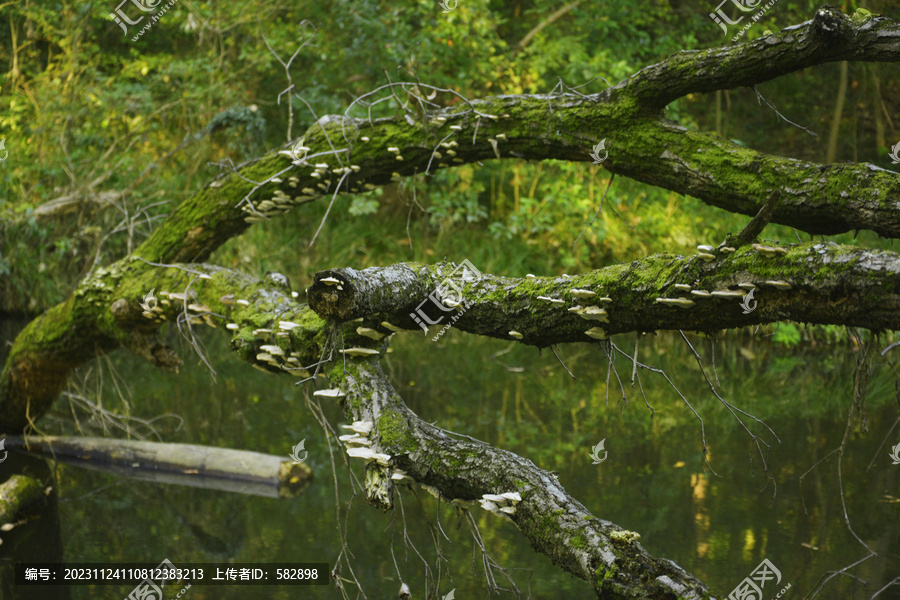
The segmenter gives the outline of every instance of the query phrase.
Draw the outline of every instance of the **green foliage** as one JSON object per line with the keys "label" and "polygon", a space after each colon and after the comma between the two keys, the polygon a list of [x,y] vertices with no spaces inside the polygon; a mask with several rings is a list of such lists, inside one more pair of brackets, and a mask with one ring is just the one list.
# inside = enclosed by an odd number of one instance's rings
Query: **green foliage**
{"label": "green foliage", "polygon": [[773,341],[788,348],[790,348],[799,344],[801,340],[801,335],[799,330],[795,324],[788,322],[779,323],[773,336]]}

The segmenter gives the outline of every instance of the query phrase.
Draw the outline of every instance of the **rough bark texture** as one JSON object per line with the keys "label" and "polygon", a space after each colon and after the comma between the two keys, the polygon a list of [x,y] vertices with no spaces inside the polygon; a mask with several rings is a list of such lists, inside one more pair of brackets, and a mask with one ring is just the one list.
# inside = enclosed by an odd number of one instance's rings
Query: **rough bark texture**
{"label": "rough bark texture", "polygon": [[296,497],[310,485],[312,478],[312,470],[305,464],[295,464],[285,458],[256,452],[196,445],[85,437],[24,437],[12,436],[5,439],[9,448],[61,462],[136,479],[237,493],[269,497]]}
{"label": "rough bark texture", "polygon": [[0,484],[0,524],[14,521],[17,514],[30,505],[41,500],[44,496],[40,482],[30,477],[16,474],[11,476],[8,480]]}
{"label": "rough bark texture", "polygon": [[[654,255],[628,264],[619,264],[572,277],[507,278],[486,274],[463,287],[463,304],[449,315],[446,308],[427,301],[421,309],[441,326],[451,323],[462,331],[543,347],[564,342],[591,342],[616,333],[668,330],[712,331],[784,320],[865,327],[873,329],[900,329],[900,257],[896,253],[865,250],[833,244],[801,244],[783,247],[784,254],[767,257],[762,252],[772,252],[772,246],[745,246],[732,253],[721,253],[709,263],[697,256]],[[330,317],[345,321],[374,315],[364,308],[382,308],[379,303],[365,301],[363,291],[376,299],[392,293],[398,302],[389,310],[382,310],[377,317],[403,329],[421,330],[410,315],[442,281],[447,266],[412,263],[383,269],[371,268],[361,271],[342,269],[327,271],[344,282],[342,291],[314,287],[309,290],[309,305],[321,315],[326,305]],[[756,285],[748,304],[757,308],[745,314],[742,303],[749,290],[738,285]],[[693,303],[689,306],[669,305],[658,300],[677,299]],[[577,306],[601,309],[593,313],[571,311]],[[731,296],[698,295],[702,292],[730,292]],[[572,292],[594,292],[590,298],[577,298]],[[675,285],[691,286],[691,290],[678,290]]]}
{"label": "rough bark texture", "polygon": [[537,467],[532,461],[473,439],[461,440],[420,419],[407,408],[373,359],[355,359],[344,365],[337,365],[330,372],[332,385],[338,385],[346,395],[344,402],[348,418],[353,421],[371,421],[375,426],[369,437],[376,451],[391,455],[392,467],[384,467],[384,477],[389,480],[395,465],[431,493],[464,509],[480,500],[483,494],[519,493],[521,497],[512,515],[496,512],[496,517],[510,519],[529,541],[535,550],[547,556],[556,565],[590,584],[600,598],[689,599],[713,598],[704,585],[671,561],[650,556],[638,541],[640,535],[592,515],[583,505],[568,494],[553,474]]}
{"label": "rough bark texture", "polygon": [[[682,95],[754,84],[813,65],[840,60],[893,61],[900,59],[900,32],[895,21],[858,14],[852,19],[823,7],[812,21],[746,44],[700,52],[680,53],[597,95],[570,93],[486,98],[423,114],[422,120],[324,117],[303,135],[309,153],[305,163],[278,151],[222,175],[186,201],[130,256],[92,273],[66,301],[32,321],[16,339],[0,380],[0,432],[15,433],[43,414],[57,396],[72,368],[121,345],[162,368],[177,369],[181,360],[154,335],[164,320],[183,328],[227,326],[237,356],[265,370],[308,377],[312,365],[331,360],[331,379],[348,393],[347,412],[353,419],[373,418],[378,447],[393,456],[393,464],[448,499],[472,500],[487,492],[521,491],[522,499],[512,519],[536,548],[569,572],[588,581],[602,598],[693,598],[710,596],[699,582],[669,562],[648,556],[633,535],[590,515],[553,478],[525,459],[475,441],[461,442],[422,422],[406,409],[375,366],[339,354],[336,341],[372,346],[372,335],[417,327],[418,310],[431,295],[442,303],[456,295],[465,310],[453,324],[463,330],[537,345],[601,339],[613,333],[662,329],[711,330],[786,319],[877,328],[898,328],[898,254],[825,244],[802,244],[771,252],[747,245],[728,255],[722,248],[710,258],[658,255],[573,277],[521,279],[485,276],[463,282],[459,291],[445,289],[445,266],[405,265],[362,271],[343,269],[318,274],[309,299],[321,316],[292,298],[286,278],[276,275],[264,281],[201,263],[219,246],[254,223],[340,191],[353,193],[418,173],[487,159],[511,157],[587,161],[593,145],[605,136],[609,155],[603,166],[615,173],[695,197],[733,212],[755,216],[778,189],[783,195],[770,220],[822,235],[866,228],[888,237],[900,237],[900,174],[863,164],[820,165],[764,154],[704,133],[687,130],[663,118],[664,105]],[[756,309],[745,315],[735,291],[748,282],[756,285]],[[370,464],[371,484],[384,504],[392,485]],[[154,288],[160,303],[146,318],[138,304]],[[730,298],[692,294],[699,291],[733,292]],[[589,298],[572,298],[573,288],[597,292]],[[433,304],[429,322],[450,312]],[[686,308],[657,301],[680,299]],[[333,324],[363,318],[363,324]]]}

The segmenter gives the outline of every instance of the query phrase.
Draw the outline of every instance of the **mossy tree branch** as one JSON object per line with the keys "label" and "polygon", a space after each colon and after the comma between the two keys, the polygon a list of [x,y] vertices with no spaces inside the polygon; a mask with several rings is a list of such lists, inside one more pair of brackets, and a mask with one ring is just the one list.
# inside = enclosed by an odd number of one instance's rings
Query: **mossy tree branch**
{"label": "mossy tree branch", "polygon": [[554,475],[536,466],[532,461],[468,437],[463,441],[424,421],[408,409],[385,376],[377,359],[365,358],[334,365],[329,374],[332,385],[337,385],[346,395],[344,402],[348,420],[373,423],[373,430],[368,436],[374,450],[391,456],[390,466],[367,465],[367,469],[381,471],[376,477],[367,477],[367,485],[378,482],[387,488],[382,495],[393,496],[392,475],[398,468],[432,494],[465,510],[479,502],[485,494],[518,493],[522,500],[514,504],[514,513],[510,514],[489,508],[497,517],[511,520],[536,550],[549,558],[557,566],[590,584],[600,598],[620,599],[645,598],[651,599],[711,598],[709,590],[698,580],[671,561],[650,556],[638,541],[640,535],[592,515],[585,506],[569,495]]}
{"label": "mossy tree branch", "polygon": [[[423,331],[417,320],[441,326],[449,324],[466,332],[543,347],[560,343],[587,342],[624,332],[665,330],[713,331],[786,320],[881,329],[900,329],[900,255],[892,252],[865,250],[833,244],[801,244],[782,248],[758,245],[741,247],[733,253],[719,251],[710,263],[698,256],[655,255],[626,264],[618,264],[573,277],[508,278],[486,274],[462,287],[462,298],[443,280],[452,269],[445,265],[404,264],[363,270],[339,269],[320,272],[308,291],[310,307],[323,317],[345,321],[368,316],[403,329]],[[758,307],[746,315],[741,305],[743,298],[752,288]],[[342,289],[321,282],[326,276],[338,280]],[[453,300],[447,305],[441,304],[441,286]],[[572,312],[575,307],[597,309]],[[384,301],[386,296],[394,299],[394,305]],[[450,311],[454,301],[461,305]]]}

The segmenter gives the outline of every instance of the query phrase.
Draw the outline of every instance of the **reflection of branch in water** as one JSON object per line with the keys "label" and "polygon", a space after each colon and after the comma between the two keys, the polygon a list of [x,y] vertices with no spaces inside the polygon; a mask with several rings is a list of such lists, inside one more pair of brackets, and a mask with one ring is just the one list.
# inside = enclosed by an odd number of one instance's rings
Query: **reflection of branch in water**
{"label": "reflection of branch in water", "polygon": [[[232,517],[229,521],[228,531],[236,535],[236,539],[232,539],[228,541],[210,533],[201,526],[189,519],[176,508],[163,494],[159,497],[181,524],[189,529],[204,551],[218,559],[229,559],[235,557],[241,550],[244,544],[246,529],[246,511],[242,509],[231,513]],[[235,523],[235,519],[239,519],[239,523]],[[225,531],[223,528],[218,531]]]}

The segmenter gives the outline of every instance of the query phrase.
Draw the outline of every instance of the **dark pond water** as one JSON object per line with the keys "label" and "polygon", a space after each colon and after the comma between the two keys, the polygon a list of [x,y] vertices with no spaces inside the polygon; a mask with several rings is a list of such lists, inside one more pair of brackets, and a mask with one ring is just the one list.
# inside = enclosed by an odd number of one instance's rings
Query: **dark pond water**
{"label": "dark pond water", "polygon": [[[396,337],[387,365],[397,389],[421,418],[532,458],[540,467],[557,472],[566,489],[597,515],[641,534],[641,543],[655,556],[670,558],[726,596],[765,558],[782,573],[779,588],[791,584],[783,598],[805,598],[826,574],[876,554],[827,584],[819,598],[867,598],[900,573],[900,465],[891,464],[890,447],[900,442],[895,377],[886,363],[876,363],[867,398],[868,434],[853,423],[842,458],[833,453],[846,433],[857,351],[849,344],[785,349],[746,329],[713,341],[689,335],[722,399],[766,422],[780,441],[746,415],[743,422],[761,439],[768,478],[756,444],[723,403],[713,396],[692,354],[676,333],[641,338],[640,361],[666,371],[685,400],[658,374],[640,370],[640,387],[631,388],[632,361],[619,356],[615,373],[608,375],[608,357],[599,346],[562,347],[560,356],[577,378],[573,380],[552,354],[450,332],[435,343],[415,333]],[[10,454],[0,474],[22,469],[41,476],[57,491],[56,509],[3,535],[0,557],[4,598],[123,599],[134,586],[79,586],[43,593],[9,586],[13,560],[61,560],[67,562],[258,562],[337,562],[344,534],[353,569],[342,568],[348,598],[359,597],[350,580],[358,578],[368,598],[396,598],[402,576],[417,599],[441,597],[454,589],[456,599],[489,598],[480,554],[464,519],[420,490],[402,489],[395,515],[371,509],[361,495],[351,499],[350,479],[343,461],[333,471],[324,434],[307,409],[303,395],[311,390],[294,386],[292,380],[264,374],[232,359],[221,336],[204,338],[217,379],[184,347],[185,367],[179,375],[159,372],[120,351],[79,371],[69,391],[96,399],[103,409],[150,421],[164,441],[203,444],[286,455],[303,438],[315,481],[299,499],[279,500],[137,481]],[[476,508],[471,510],[489,555],[506,569],[526,598],[595,598],[586,584],[560,571],[533,549],[513,525]],[[341,591],[328,587],[193,587],[181,597],[189,599],[341,599]],[[47,434],[77,434],[76,416],[83,435],[125,435],[62,398],[39,424]],[[591,464],[589,449],[604,438],[608,457],[600,465]],[[685,401],[703,418],[710,462],[703,462],[700,423]],[[628,354],[634,351],[634,335],[613,340]],[[331,423],[342,422],[338,407],[325,408]],[[893,587],[878,598],[900,598],[900,587]],[[147,435],[147,426],[133,420],[132,430]],[[769,584],[764,597],[769,600],[780,591]],[[335,478],[341,503],[335,507]],[[498,571],[497,583],[510,587]],[[362,478],[361,465],[350,467]]]}

